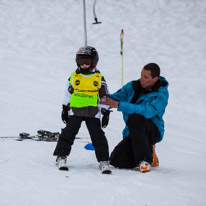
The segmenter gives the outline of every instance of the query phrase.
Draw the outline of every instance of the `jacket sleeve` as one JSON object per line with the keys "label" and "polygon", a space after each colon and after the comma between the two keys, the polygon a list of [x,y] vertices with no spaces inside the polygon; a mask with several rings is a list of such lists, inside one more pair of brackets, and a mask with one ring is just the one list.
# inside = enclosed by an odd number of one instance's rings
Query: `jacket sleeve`
{"label": "jacket sleeve", "polygon": [[109,97],[115,101],[119,102],[122,101],[129,101],[127,100],[128,96],[129,95],[133,95],[130,93],[133,93],[132,85],[130,84],[133,82],[130,82],[125,85],[119,90],[113,94],[109,95]]}
{"label": "jacket sleeve", "polygon": [[73,88],[71,84],[70,83],[70,79],[68,79],[66,85],[65,91],[64,92],[63,101],[63,105],[68,106],[70,105],[70,102],[71,96],[73,92]]}
{"label": "jacket sleeve", "polygon": [[155,97],[146,99],[148,100],[146,101],[139,102],[139,104],[134,104],[126,102],[122,102],[122,100],[119,104],[118,111],[121,111],[130,114],[138,114],[142,115],[147,119],[151,118],[158,114],[160,111],[164,110],[167,104],[167,100],[161,96],[157,96]]}

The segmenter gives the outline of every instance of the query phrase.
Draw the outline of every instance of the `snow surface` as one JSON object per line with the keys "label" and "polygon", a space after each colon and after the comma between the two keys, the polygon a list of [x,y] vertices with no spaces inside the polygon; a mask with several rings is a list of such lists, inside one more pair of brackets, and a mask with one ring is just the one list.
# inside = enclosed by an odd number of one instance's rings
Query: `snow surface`
{"label": "snow surface", "polygon": [[[142,67],[149,62],[155,62],[159,64],[162,70],[162,75],[166,77],[170,84],[169,88],[170,96],[169,103],[164,117],[166,131],[163,141],[157,145],[157,153],[160,160],[160,167],[152,169],[150,173],[143,174],[136,170],[128,170],[112,168],[112,175],[102,175],[99,170],[94,152],[85,150],[84,145],[91,140],[84,124],[77,136],[84,138],[76,140],[68,160],[70,171],[58,171],[55,165],[55,159],[52,155],[56,143],[27,140],[20,142],[11,139],[0,139],[0,206],[55,206],[59,205],[82,206],[122,206],[129,205],[152,206],[201,206],[206,205],[206,166],[205,155],[206,95],[205,91],[206,85],[206,0],[200,0],[112,0],[97,1],[96,12],[99,21],[104,23],[97,25],[93,25],[94,20],[92,11],[93,1],[87,0],[87,25],[88,45],[96,47],[100,56],[98,67],[104,75],[112,93],[121,87],[120,31],[124,28],[124,83],[139,78]],[[56,132],[65,126],[60,119],[62,99],[66,81],[72,71],[76,70],[75,54],[79,47],[84,46],[83,17],[82,0],[0,0],[0,115],[0,136],[14,136],[24,131],[34,135],[39,128]],[[110,119],[110,124],[105,130],[111,152],[114,147],[122,138],[121,132],[124,126],[121,114],[114,109]]]}

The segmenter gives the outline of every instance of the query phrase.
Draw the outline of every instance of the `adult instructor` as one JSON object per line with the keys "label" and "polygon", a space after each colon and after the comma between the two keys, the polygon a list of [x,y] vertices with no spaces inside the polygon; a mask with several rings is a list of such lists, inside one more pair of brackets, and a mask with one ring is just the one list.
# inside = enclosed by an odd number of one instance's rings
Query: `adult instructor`
{"label": "adult instructor", "polygon": [[102,98],[101,104],[109,105],[110,107],[115,108],[123,113],[123,118],[126,124],[126,125],[123,131],[123,139],[114,149],[110,157],[110,164],[119,168],[132,168],[139,167],[141,172],[147,172],[151,170],[151,165],[153,161],[153,145],[159,142],[163,139],[164,131],[164,124],[163,117],[168,101],[169,96],[168,89],[168,83],[166,79],[160,75],[160,67],[155,63],[149,63],[143,67],[140,79],[130,82],[123,86],[120,90],[106,98]]}

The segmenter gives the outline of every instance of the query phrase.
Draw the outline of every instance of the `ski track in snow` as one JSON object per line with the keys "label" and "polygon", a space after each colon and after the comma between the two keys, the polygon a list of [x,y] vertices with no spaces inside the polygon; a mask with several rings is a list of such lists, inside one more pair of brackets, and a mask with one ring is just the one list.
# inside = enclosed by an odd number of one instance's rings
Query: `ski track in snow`
{"label": "ski track in snow", "polygon": [[[117,91],[121,86],[120,30],[124,28],[124,83],[139,78],[142,67],[149,62],[155,62],[159,64],[162,70],[162,75],[166,77],[169,82],[170,100],[164,117],[165,123],[165,135],[163,140],[156,148],[160,163],[160,167],[152,169],[150,173],[142,174],[136,169],[128,170],[112,168],[112,175],[102,175],[98,167],[94,152],[83,149],[85,144],[90,142],[88,131],[83,123],[78,135],[86,139],[76,139],[71,153],[68,159],[69,171],[58,171],[53,154],[56,142],[42,142],[27,140],[19,142],[14,139],[0,139],[0,206],[54,206],[61,205],[82,206],[122,206],[129,205],[152,206],[206,206],[206,191],[205,136],[206,114],[205,110],[206,94],[204,90],[206,86],[206,61],[205,57],[206,49],[206,12],[206,2],[202,0],[163,1],[159,0],[146,1],[142,0],[120,1],[103,0],[97,1],[96,10],[98,18],[103,24],[93,25],[92,1],[86,1],[87,7],[87,28],[88,44],[95,47],[99,53],[100,59],[98,67],[105,77],[111,93]],[[1,111],[0,120],[0,136],[15,136],[22,132],[27,132],[33,135],[40,129],[49,130],[53,132],[60,132],[64,125],[61,120],[61,104],[66,81],[72,71],[76,70],[75,53],[84,43],[82,12],[82,0],[43,1],[39,0],[1,0],[0,5],[0,95],[1,99],[0,104]],[[121,139],[124,126],[121,113],[113,109],[108,127],[104,130],[109,142],[110,152]]]}

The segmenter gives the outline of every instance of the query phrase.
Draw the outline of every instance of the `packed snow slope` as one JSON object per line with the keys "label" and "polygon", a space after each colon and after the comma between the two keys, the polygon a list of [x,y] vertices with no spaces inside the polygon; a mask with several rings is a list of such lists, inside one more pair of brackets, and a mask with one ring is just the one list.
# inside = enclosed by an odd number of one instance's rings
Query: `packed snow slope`
{"label": "packed snow slope", "polygon": [[[98,0],[96,6],[96,12],[98,19],[103,24],[93,25],[94,19],[92,11],[93,1],[86,0],[87,16],[87,29],[88,45],[94,46],[98,50],[100,58],[98,66],[107,81],[111,94],[121,87],[120,31],[124,28],[124,84],[129,81],[138,79],[143,66],[150,62],[155,62],[160,65],[162,74],[169,82],[170,100],[164,118],[166,131],[163,141],[157,145],[157,153],[160,160],[160,167],[152,169],[151,173],[141,174],[138,169],[130,170],[120,170],[112,167],[113,175],[102,175],[99,170],[94,152],[85,150],[84,145],[91,140],[84,124],[78,134],[82,139],[76,140],[68,160],[70,172],[58,171],[55,165],[55,159],[52,155],[56,143],[40,142],[29,140],[19,142],[14,139],[0,139],[0,206],[55,206],[59,205],[82,206],[122,206],[129,205],[152,206],[204,206],[206,202],[206,166],[205,161],[206,151],[205,147],[206,103],[206,57],[206,0]],[[24,131],[34,135],[39,128],[56,132],[65,126],[60,119],[63,94],[66,82],[71,72],[76,69],[75,54],[79,47],[84,46],[83,13],[83,5],[81,0],[0,0],[0,132],[0,136],[14,136]],[[121,132],[124,126],[121,113],[113,109],[108,127],[104,130],[108,139],[111,152],[116,144],[122,139]]]}

